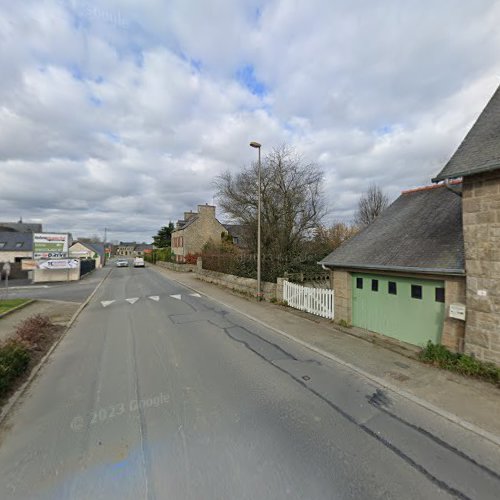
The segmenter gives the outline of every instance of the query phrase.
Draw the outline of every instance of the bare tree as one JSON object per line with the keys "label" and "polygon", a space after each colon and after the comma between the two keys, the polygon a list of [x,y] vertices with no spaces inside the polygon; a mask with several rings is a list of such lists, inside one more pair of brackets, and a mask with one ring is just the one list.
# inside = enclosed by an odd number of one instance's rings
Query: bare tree
{"label": "bare tree", "polygon": [[[261,194],[262,208],[261,215],[262,245],[267,253],[282,257],[286,260],[301,251],[304,242],[321,223],[326,211],[322,190],[323,172],[314,164],[308,163],[293,149],[285,145],[274,149],[263,158],[261,173]],[[217,199],[221,208],[231,217],[248,228],[248,240],[252,246],[256,245],[257,233],[258,183],[258,166],[255,162],[235,175],[228,171],[217,177],[215,183]]]}
{"label": "bare tree", "polygon": [[373,184],[369,186],[367,191],[362,194],[358,203],[358,210],[355,216],[355,221],[357,225],[363,227],[368,225],[385,210],[389,204],[389,200],[387,195],[383,193],[377,185]]}

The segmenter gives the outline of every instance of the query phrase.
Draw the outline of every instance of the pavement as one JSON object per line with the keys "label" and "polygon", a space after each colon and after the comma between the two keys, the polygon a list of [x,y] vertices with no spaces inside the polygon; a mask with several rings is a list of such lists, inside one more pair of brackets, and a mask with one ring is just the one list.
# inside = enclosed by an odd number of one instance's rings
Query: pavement
{"label": "pavement", "polygon": [[336,328],[332,322],[309,314],[296,311],[291,308],[256,301],[236,294],[228,289],[198,279],[194,273],[177,273],[157,266],[157,270],[169,278],[204,293],[236,310],[249,316],[278,331],[307,344],[318,351],[352,368],[376,381],[404,395],[412,396],[427,405],[448,414],[465,425],[469,423],[497,438],[500,444],[500,388],[489,383],[465,377],[424,364],[401,354],[404,350],[397,346],[384,347],[346,333],[345,329]]}
{"label": "pavement", "polygon": [[290,331],[295,323],[311,335],[318,324],[261,303],[253,319],[252,303],[236,296],[230,306],[227,293],[211,285],[203,290],[197,281],[196,291],[172,278],[192,279],[147,269],[113,269],[9,414],[0,431],[0,498],[5,499],[277,499],[435,499],[446,498],[497,499],[500,488],[500,448],[489,440],[374,382],[346,364],[317,353],[263,323],[283,314]]}
{"label": "pavement", "polygon": [[13,336],[18,325],[27,318],[36,314],[40,314],[48,316],[54,324],[61,325],[67,325],[78,308],[80,304],[73,302],[37,300],[20,309],[12,312],[0,319],[0,342],[4,341]]}

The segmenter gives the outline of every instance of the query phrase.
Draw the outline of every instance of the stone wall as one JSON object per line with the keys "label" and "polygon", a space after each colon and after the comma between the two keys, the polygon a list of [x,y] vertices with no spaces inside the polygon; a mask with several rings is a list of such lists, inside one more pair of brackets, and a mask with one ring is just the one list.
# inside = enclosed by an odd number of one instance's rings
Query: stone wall
{"label": "stone wall", "polygon": [[467,311],[465,341],[465,351],[483,360],[493,362],[500,365],[500,170],[465,177],[463,187],[463,217],[467,280],[466,281],[466,295]]}
{"label": "stone wall", "polygon": [[168,262],[161,261],[157,261],[156,264],[157,266],[165,268],[171,270],[179,272],[195,272],[197,268],[197,266],[196,265],[186,264],[180,264]]}
{"label": "stone wall", "polygon": [[465,321],[456,319],[449,317],[449,313],[450,305],[455,303],[466,304],[466,287],[465,278],[461,277],[447,277],[445,280],[445,316],[441,339],[441,343],[450,350],[456,352],[464,352]]}
{"label": "stone wall", "polygon": [[[220,285],[250,296],[257,297],[257,280],[249,278],[244,278],[236,276],[217,272],[203,269],[197,269],[197,277],[201,280]],[[277,283],[263,282],[262,280],[261,285],[261,291],[264,299],[269,301],[273,298],[277,298]]]}
{"label": "stone wall", "polygon": [[334,291],[334,317],[336,322],[338,323],[342,321],[350,325],[352,322],[352,281],[351,274],[347,271],[336,269],[331,271],[331,287]]}

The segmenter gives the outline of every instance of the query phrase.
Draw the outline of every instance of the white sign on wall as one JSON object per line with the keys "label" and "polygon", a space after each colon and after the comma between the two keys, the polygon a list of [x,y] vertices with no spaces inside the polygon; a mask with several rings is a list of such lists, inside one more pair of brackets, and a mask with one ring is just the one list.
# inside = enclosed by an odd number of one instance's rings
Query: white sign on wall
{"label": "white sign on wall", "polygon": [[58,269],[78,269],[80,261],[77,259],[58,259],[56,260],[49,260],[41,261],[38,267],[41,269],[57,270]]}
{"label": "white sign on wall", "polygon": [[449,310],[449,314],[450,318],[458,319],[461,320],[465,321],[466,313],[466,306],[463,304],[456,303],[454,304],[450,304]]}

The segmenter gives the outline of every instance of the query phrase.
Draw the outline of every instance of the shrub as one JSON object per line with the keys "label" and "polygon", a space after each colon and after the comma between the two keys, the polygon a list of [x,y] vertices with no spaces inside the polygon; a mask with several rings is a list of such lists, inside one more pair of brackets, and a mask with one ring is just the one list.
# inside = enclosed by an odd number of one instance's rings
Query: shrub
{"label": "shrub", "polygon": [[37,347],[42,337],[53,325],[48,316],[38,314],[31,316],[18,325],[16,332],[17,337],[31,347]]}
{"label": "shrub", "polygon": [[455,353],[451,352],[443,346],[434,344],[430,340],[419,354],[419,358],[424,362],[464,375],[481,379],[493,383],[500,384],[500,368],[492,363],[480,361],[472,356],[465,354]]}
{"label": "shrub", "polygon": [[0,347],[0,397],[4,396],[10,389],[14,380],[27,369],[30,360],[30,356],[27,348],[18,341],[9,341]]}
{"label": "shrub", "polygon": [[199,254],[195,253],[196,254],[188,253],[185,257],[185,263],[188,264],[192,264],[196,265],[197,264],[197,260],[199,256]]}
{"label": "shrub", "polygon": [[277,298],[273,296],[272,298],[271,296],[270,302],[274,304],[278,302],[278,299]]}

